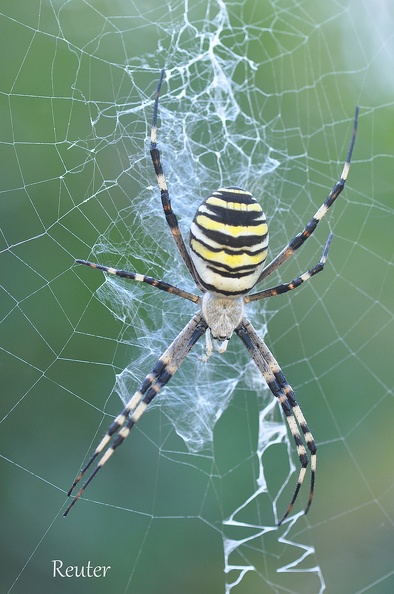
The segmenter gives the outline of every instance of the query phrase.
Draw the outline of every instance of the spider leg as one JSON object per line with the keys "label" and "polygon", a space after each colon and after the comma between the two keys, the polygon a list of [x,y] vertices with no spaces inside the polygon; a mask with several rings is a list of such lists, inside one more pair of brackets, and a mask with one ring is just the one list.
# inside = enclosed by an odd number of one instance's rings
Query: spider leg
{"label": "spider leg", "polygon": [[274,287],[263,290],[253,294],[245,296],[244,301],[246,303],[267,298],[270,297],[279,295],[295,289],[318,273],[322,271],[326,262],[330,245],[334,234],[330,233],[321,257],[320,261],[308,271],[288,283],[281,284]]}
{"label": "spider leg", "polygon": [[295,398],[294,391],[288,383],[279,365],[268,348],[248,320],[244,319],[240,325],[235,331],[246,347],[251,357],[262,374],[270,390],[280,403],[297,448],[297,452],[301,466],[295,490],[287,510],[278,523],[279,526],[287,517],[292,509],[304,480],[308,463],[308,457],[300,432],[300,428],[311,455],[311,481],[309,497],[305,512],[307,513],[311,504],[314,492],[316,469],[316,445],[303,414]]}
{"label": "spider leg", "polygon": [[165,72],[162,68],[155,96],[153,115],[151,130],[151,134],[150,153],[161,195],[162,205],[166,220],[171,232],[178,250],[186,266],[199,288],[202,289],[195,272],[194,267],[189,254],[185,243],[180,231],[178,221],[176,216],[172,209],[168,188],[162,166],[159,149],[157,147],[157,122],[158,108],[160,92]]}
{"label": "spider leg", "polygon": [[273,259],[269,265],[264,268],[257,282],[260,282],[278,268],[301,247],[314,231],[319,222],[324,216],[343,190],[349,173],[351,160],[356,137],[358,120],[358,107],[356,107],[354,121],[352,137],[347,156],[341,176],[340,180],[336,183],[323,204],[322,204],[313,217],[307,224],[302,232],[295,236],[283,250]]}
{"label": "spider leg", "polygon": [[195,295],[168,283],[151,277],[134,272],[130,272],[123,270],[119,270],[114,268],[101,265],[84,260],[76,259],[75,262],[81,264],[91,267],[91,268],[100,270],[113,275],[132,280],[145,283],[166,292],[174,294],[180,297],[191,301],[198,304],[201,300],[201,297]]}
{"label": "spider leg", "polygon": [[139,388],[129,401],[124,409],[115,419],[109,427],[106,434],[96,448],[92,456],[76,477],[68,493],[69,496],[93,462],[104,449],[110,441],[112,436],[117,433],[112,442],[105,451],[91,475],[72,500],[63,515],[66,516],[85,490],[88,485],[112,455],[117,447],[128,437],[132,428],[140,418],[151,401],[170,380],[194,345],[205,332],[208,324],[202,319],[202,314],[198,313],[189,322],[159,359],[152,371],[146,377]]}

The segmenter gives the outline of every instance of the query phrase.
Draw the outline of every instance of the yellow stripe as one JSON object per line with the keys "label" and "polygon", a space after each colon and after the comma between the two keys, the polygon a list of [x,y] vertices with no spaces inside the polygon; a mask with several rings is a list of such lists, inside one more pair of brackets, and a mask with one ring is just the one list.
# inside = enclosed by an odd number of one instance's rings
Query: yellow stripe
{"label": "yellow stripe", "polygon": [[229,202],[219,198],[211,196],[204,202],[213,206],[217,206],[225,209],[227,208],[231,210],[251,212],[252,211],[258,212],[262,212],[260,205],[256,202],[249,204],[242,203],[238,202]]}
{"label": "yellow stripe", "polygon": [[253,198],[252,194],[240,188],[225,188],[221,187],[221,188],[214,192],[214,194],[219,193],[226,193],[241,194],[252,197]]}
{"label": "yellow stripe", "polygon": [[252,265],[257,266],[265,260],[267,255],[267,249],[254,256],[247,254],[230,255],[222,251],[218,252],[214,252],[208,249],[199,242],[193,239],[191,239],[191,248],[204,259],[213,265],[213,266],[221,264],[235,269],[239,267],[248,266]]}
{"label": "yellow stripe", "polygon": [[236,226],[226,225],[221,222],[215,221],[204,215],[198,215],[196,218],[196,222],[205,229],[213,231],[217,231],[235,237],[242,235],[255,235],[262,236],[266,235],[268,231],[268,227],[266,223],[261,224],[256,226]]}

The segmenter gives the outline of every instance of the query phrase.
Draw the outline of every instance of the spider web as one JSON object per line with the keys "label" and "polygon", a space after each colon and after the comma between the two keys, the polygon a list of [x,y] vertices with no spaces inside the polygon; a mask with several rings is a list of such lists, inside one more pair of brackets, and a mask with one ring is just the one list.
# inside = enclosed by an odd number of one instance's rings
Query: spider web
{"label": "spider web", "polygon": [[[245,594],[251,592],[393,592],[394,581],[392,565],[394,484],[391,471],[393,290],[392,124],[393,120],[393,10],[388,1],[265,1],[175,0],[171,2],[31,0],[27,3],[3,2],[0,13],[3,64],[1,88],[1,368],[2,372],[1,427],[2,511],[1,592],[24,592],[80,592],[195,592]],[[236,337],[226,353],[201,362],[204,346],[201,342],[66,520],[61,518],[70,482],[122,405],[195,310],[192,304],[136,283],[127,283],[72,264],[76,257],[145,273],[194,291],[163,220],[158,190],[148,151],[153,94],[161,67],[167,67],[159,112],[158,140],[173,203],[184,237],[200,200],[221,185],[238,185],[252,191],[264,207],[270,227],[270,256],[274,256],[311,217],[340,175],[351,135],[354,106],[360,105],[359,133],[346,191],[296,259],[269,282],[289,281],[318,261],[329,231],[335,233],[326,270],[297,292],[248,307],[248,315],[276,356],[299,399],[319,446],[316,498],[308,516],[301,515],[308,491],[305,486],[291,518],[278,529],[274,524],[285,509],[295,485],[297,458],[277,406]],[[52,578],[52,559],[61,559],[65,566],[112,566],[105,578]]]}

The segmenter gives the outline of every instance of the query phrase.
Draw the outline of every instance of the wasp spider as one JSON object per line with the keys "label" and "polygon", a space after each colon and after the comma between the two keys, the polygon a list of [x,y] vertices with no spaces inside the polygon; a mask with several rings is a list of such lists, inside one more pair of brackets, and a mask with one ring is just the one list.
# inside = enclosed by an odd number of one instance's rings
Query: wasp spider
{"label": "wasp spider", "polygon": [[202,295],[195,295],[165,282],[138,273],[119,270],[81,260],[75,262],[115,275],[147,284],[193,302],[199,306],[199,310],[162,355],[123,410],[111,424],[86,465],[79,472],[69,491],[69,496],[95,459],[102,454],[93,472],[77,493],[64,514],[68,513],[92,480],[118,447],[125,440],[152,400],[172,377],[196,342],[205,334],[207,359],[214,348],[223,353],[233,332],[239,337],[264,378],[271,392],[278,400],[294,440],[301,466],[295,490],[287,509],[278,524],[282,523],[291,511],[305,477],[308,461],[305,443],[310,452],[311,464],[311,485],[305,513],[309,510],[313,496],[316,470],[316,444],[292,389],[273,355],[245,316],[245,305],[253,301],[264,299],[291,291],[324,269],[332,234],[329,237],[320,260],[315,266],[290,282],[249,294],[250,290],[276,270],[302,246],[343,190],[349,171],[357,127],[358,108],[355,114],[353,133],[346,161],[340,179],[333,188],[325,201],[305,227],[272,261],[268,266],[264,266],[268,245],[268,229],[264,213],[252,194],[238,187],[223,187],[212,193],[198,208],[191,225],[189,250],[180,232],[176,216],[173,211],[156,141],[159,96],[164,74],[163,70],[156,90],[151,131],[150,153],[161,194],[162,205],[167,223],[182,258]]}

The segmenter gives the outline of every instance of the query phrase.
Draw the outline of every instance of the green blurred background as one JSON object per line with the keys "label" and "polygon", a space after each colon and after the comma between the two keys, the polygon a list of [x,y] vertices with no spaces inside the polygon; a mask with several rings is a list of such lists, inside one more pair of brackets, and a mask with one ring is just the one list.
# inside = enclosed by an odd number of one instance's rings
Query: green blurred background
{"label": "green blurred background", "polygon": [[[356,592],[390,593],[394,591],[392,420],[393,250],[394,10],[389,1],[291,1],[197,2],[167,1],[2,0],[0,8],[1,80],[0,91],[1,363],[1,592],[99,592],[218,594],[239,577],[239,568],[224,574],[223,537],[246,540],[229,560],[229,565],[257,568],[247,573],[232,593],[298,592]],[[95,296],[103,275],[73,266],[74,257],[87,257],[102,234],[130,249],[128,266],[173,280],[165,271],[174,255],[158,242],[152,202],[140,203],[155,183],[146,143],[152,96],[161,66],[173,69],[171,95],[164,97],[162,119],[176,120],[163,130],[163,146],[183,146],[182,129],[176,121],[177,109],[188,110],[182,102],[182,75],[190,95],[210,82],[213,55],[223,60],[232,53],[245,57],[232,72],[241,108],[261,124],[262,146],[254,147],[251,170],[269,153],[280,166],[262,181],[274,253],[311,217],[341,172],[351,134],[354,105],[360,105],[359,131],[348,187],[318,235],[278,279],[289,280],[316,262],[330,228],[336,233],[326,271],[301,290],[253,309],[257,327],[269,321],[267,340],[295,389],[320,447],[316,497],[308,517],[247,541],[262,526],[274,526],[273,503],[290,467],[285,443],[271,446],[262,457],[269,493],[253,500],[235,519],[257,528],[223,526],[223,521],[256,492],[258,413],[271,397],[256,393],[251,379],[239,384],[230,405],[215,427],[213,448],[191,457],[159,407],[146,415],[130,441],[115,456],[66,520],[62,518],[68,485],[121,404],[113,390],[115,374],[135,360],[138,378],[148,372],[157,353],[153,346],[161,330],[163,296],[139,291],[152,356],[144,359],[144,341],[129,330],[138,320],[119,321]],[[195,163],[168,161],[175,209],[190,218],[200,200],[241,166],[257,197],[261,194],[260,177],[227,156],[219,169],[211,152],[206,159],[202,147],[214,152],[221,142],[220,133],[208,132],[203,115],[193,137],[198,155]],[[106,579],[53,579],[51,562],[59,558],[67,565],[111,565]],[[176,302],[169,300],[174,329],[162,338],[168,342],[192,310],[184,303],[179,321]],[[228,355],[235,376],[248,361],[237,342]],[[278,498],[278,514],[285,508],[295,482],[295,474]],[[276,571],[302,557],[304,550],[310,552],[293,573]],[[208,388],[213,399],[222,386],[214,381]],[[211,363],[220,378],[223,369],[217,356]],[[177,205],[182,187],[191,189]],[[199,166],[206,172],[199,188]]]}

